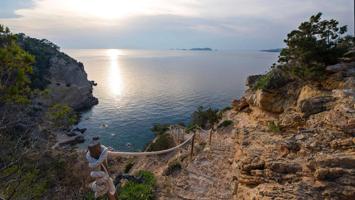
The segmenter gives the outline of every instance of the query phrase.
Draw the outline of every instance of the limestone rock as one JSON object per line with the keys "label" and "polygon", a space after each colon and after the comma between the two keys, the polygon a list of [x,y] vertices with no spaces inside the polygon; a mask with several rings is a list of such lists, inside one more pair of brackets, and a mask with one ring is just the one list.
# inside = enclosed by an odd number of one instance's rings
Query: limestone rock
{"label": "limestone rock", "polygon": [[329,104],[335,100],[335,98],[331,96],[317,96],[319,97],[315,97],[300,101],[299,106],[299,110],[307,117],[313,114],[315,114],[327,110],[331,104]]}
{"label": "limestone rock", "polygon": [[239,100],[233,100],[232,105],[234,110],[239,111],[240,111],[249,106],[249,105],[246,100],[245,97],[243,97]]}
{"label": "limestone rock", "polygon": [[343,63],[339,63],[334,65],[328,66],[327,65],[326,70],[330,72],[337,72],[345,70],[347,66]]}
{"label": "limestone rock", "polygon": [[296,127],[300,125],[305,121],[302,113],[290,110],[291,111],[287,111],[281,114],[279,118],[280,118],[280,125],[283,127]]}
{"label": "limestone rock", "polygon": [[29,37],[24,34],[17,34],[17,41],[20,46],[28,52],[36,57],[36,62],[33,67],[34,74],[32,82],[32,87],[42,89],[48,89],[48,94],[44,94],[35,99],[35,103],[38,103],[44,106],[50,106],[56,103],[68,105],[74,109],[79,110],[89,108],[98,103],[98,100],[92,94],[93,87],[91,82],[87,79],[87,75],[82,64],[64,53],[60,51],[59,47],[46,39],[39,40],[39,39]]}
{"label": "limestone rock", "polygon": [[284,103],[283,101],[283,97],[276,93],[263,90],[258,90],[255,92],[246,94],[245,98],[248,104],[251,105],[258,107],[266,111],[272,112],[275,113],[279,113],[283,112],[284,108],[283,107]]}
{"label": "limestone rock", "polygon": [[318,89],[311,85],[307,85],[303,86],[298,96],[297,103],[298,105],[303,101],[310,98],[320,96],[325,96],[329,95],[329,92],[322,91]]}

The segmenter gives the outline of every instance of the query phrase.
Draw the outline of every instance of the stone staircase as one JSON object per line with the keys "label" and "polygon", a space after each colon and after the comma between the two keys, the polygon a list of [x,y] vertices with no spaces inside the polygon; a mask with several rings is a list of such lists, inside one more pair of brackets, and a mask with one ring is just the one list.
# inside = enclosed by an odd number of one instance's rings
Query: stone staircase
{"label": "stone staircase", "polygon": [[[198,200],[228,200],[233,199],[234,182],[233,177],[234,177],[232,167],[233,159],[235,152],[235,134],[232,128],[227,130],[221,131],[213,134],[211,147],[207,144],[201,151],[195,153],[192,161],[187,163],[187,165],[176,175],[169,178],[170,191],[169,194],[162,195],[159,199],[175,199]],[[205,141],[208,137],[205,134]]]}

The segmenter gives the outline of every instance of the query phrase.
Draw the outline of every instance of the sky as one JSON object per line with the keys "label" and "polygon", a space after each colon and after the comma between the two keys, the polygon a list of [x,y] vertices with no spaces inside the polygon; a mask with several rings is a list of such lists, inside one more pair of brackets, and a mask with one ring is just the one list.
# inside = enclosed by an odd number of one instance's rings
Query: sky
{"label": "sky", "polygon": [[283,40],[290,31],[296,28],[299,24],[318,12],[322,12],[325,19],[335,18],[343,25],[348,25],[349,34],[353,34],[353,7],[354,0],[0,0],[0,24],[7,26],[14,32],[22,32],[32,37],[49,39],[63,48],[120,48],[143,49],[160,49],[206,47],[217,49],[266,49],[284,47]]}

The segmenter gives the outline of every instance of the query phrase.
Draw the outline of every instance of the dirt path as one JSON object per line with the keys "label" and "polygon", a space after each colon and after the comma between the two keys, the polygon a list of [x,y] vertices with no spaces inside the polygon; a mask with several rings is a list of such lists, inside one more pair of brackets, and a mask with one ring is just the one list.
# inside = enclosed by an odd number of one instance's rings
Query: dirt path
{"label": "dirt path", "polygon": [[231,127],[230,129],[223,130],[213,134],[212,144],[210,148],[207,143],[205,148],[197,153],[196,154],[191,162],[185,167],[175,176],[169,178],[170,190],[169,195],[160,197],[160,199],[170,199],[213,200],[229,200],[233,198],[233,194],[234,186],[232,165],[235,152],[235,135],[234,131]]}

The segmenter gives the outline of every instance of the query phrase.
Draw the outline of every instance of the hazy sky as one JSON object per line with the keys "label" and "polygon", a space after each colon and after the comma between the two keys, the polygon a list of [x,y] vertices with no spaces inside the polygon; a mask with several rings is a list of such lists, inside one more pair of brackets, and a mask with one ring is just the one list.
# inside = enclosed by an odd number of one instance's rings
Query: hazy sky
{"label": "hazy sky", "polygon": [[33,37],[46,38],[56,43],[63,48],[143,48],[158,49],[204,47],[210,47],[218,49],[262,49],[279,47],[283,46],[283,40],[288,32],[296,27],[300,23],[319,11],[323,12],[325,18],[334,18],[338,20],[344,25],[349,25],[349,33],[353,34],[353,0],[0,0],[0,23],[10,27],[13,32],[23,32]]}

